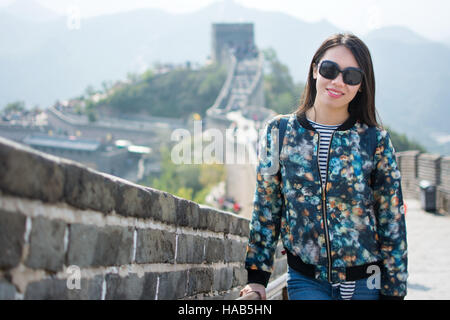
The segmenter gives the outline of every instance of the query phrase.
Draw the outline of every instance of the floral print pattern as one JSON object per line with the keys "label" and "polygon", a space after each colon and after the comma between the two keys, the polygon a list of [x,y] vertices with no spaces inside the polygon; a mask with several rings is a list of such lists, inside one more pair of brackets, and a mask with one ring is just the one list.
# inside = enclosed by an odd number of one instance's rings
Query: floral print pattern
{"label": "floral print pattern", "polygon": [[[285,248],[305,262],[316,266],[316,278],[334,283],[345,281],[345,268],[380,261],[384,264],[381,275],[381,294],[391,296],[405,296],[407,273],[407,245],[400,172],[396,162],[394,149],[387,130],[376,128],[377,143],[375,156],[370,149],[368,126],[357,121],[349,130],[334,131],[330,147],[326,190],[322,190],[318,164],[318,132],[302,127],[295,114],[276,117],[268,121],[260,147],[265,155],[260,154],[257,169],[257,180],[246,260],[246,269],[272,272],[274,253],[280,236]],[[278,158],[278,128],[281,117],[289,117],[281,152]],[[323,215],[322,192],[326,194],[326,220],[330,245],[330,254],[327,249]],[[275,173],[265,170],[279,163],[279,170]],[[331,263],[331,276],[328,275],[328,264]],[[283,200],[285,209],[281,211]]]}

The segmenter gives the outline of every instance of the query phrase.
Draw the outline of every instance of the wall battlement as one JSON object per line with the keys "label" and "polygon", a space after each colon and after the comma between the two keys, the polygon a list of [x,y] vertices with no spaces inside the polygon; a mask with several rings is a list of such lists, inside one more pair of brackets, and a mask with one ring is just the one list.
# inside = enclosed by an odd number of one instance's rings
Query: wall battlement
{"label": "wall battlement", "polygon": [[402,176],[402,190],[405,197],[420,199],[420,181],[425,180],[436,186],[436,212],[450,214],[450,156],[445,157],[435,154],[420,153],[419,151],[407,151],[396,153],[397,160],[399,165]]}
{"label": "wall battlement", "polygon": [[[122,179],[87,168],[78,163],[49,155],[0,137],[0,299],[235,299],[246,282],[247,275],[243,265],[249,230],[249,220],[233,214],[198,204],[155,189],[137,185]],[[396,153],[402,176],[402,184],[405,197],[419,198],[420,194],[419,184],[420,180],[429,180],[437,186],[437,207],[439,211],[448,213],[450,158],[410,151]],[[286,260],[278,247],[272,279],[286,272]]]}
{"label": "wall battlement", "polygon": [[[198,204],[155,189],[141,186],[116,177],[98,172],[71,161],[52,156],[0,137],[0,299],[233,299],[238,297],[239,291],[246,283],[247,273],[244,267],[245,250],[249,231],[249,220],[232,214]],[[285,272],[286,261],[278,249],[274,278]],[[78,274],[80,289],[76,289]]]}

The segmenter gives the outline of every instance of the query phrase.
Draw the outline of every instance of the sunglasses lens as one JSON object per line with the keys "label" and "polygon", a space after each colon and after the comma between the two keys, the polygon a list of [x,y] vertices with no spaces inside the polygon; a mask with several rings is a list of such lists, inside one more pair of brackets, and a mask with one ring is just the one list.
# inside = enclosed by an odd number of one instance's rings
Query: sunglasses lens
{"label": "sunglasses lens", "polygon": [[356,70],[346,70],[343,75],[343,81],[347,84],[351,85],[355,85],[359,84],[362,80],[362,73]]}
{"label": "sunglasses lens", "polygon": [[337,76],[339,72],[338,67],[333,63],[329,61],[323,61],[319,69],[319,73],[324,77],[328,79],[335,79]]}
{"label": "sunglasses lens", "polygon": [[[325,78],[333,80],[337,77],[340,71],[338,65],[331,61],[326,60],[321,63],[319,70],[319,73]],[[360,70],[355,68],[349,67],[343,71],[343,80],[345,84],[352,85],[357,85],[362,82],[363,75]]]}

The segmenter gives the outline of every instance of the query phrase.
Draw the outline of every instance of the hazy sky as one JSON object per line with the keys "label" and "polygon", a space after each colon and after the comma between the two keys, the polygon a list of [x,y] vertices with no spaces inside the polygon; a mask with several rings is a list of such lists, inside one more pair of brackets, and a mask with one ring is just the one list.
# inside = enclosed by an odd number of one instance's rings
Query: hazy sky
{"label": "hazy sky", "polygon": [[[356,33],[364,34],[371,29],[388,25],[402,25],[407,26],[416,32],[430,39],[450,43],[450,1],[446,0],[342,0],[276,0],[234,0],[239,4],[246,7],[256,8],[269,11],[281,11],[310,22],[325,19],[343,29],[350,30]],[[69,8],[74,7],[78,8],[82,17],[89,17],[108,13],[112,13],[146,7],[151,8],[159,8],[174,13],[181,13],[192,12],[219,0],[35,0],[41,4],[61,14],[67,14]],[[13,0],[0,0],[0,6],[4,6],[15,1]]]}

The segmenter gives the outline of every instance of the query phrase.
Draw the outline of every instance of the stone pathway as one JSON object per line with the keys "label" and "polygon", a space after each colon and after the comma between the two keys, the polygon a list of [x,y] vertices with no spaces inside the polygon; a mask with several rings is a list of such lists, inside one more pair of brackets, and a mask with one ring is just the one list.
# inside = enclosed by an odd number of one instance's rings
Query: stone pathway
{"label": "stone pathway", "polygon": [[421,300],[450,299],[450,216],[441,216],[426,212],[421,209],[420,201],[413,199],[404,199],[407,206],[406,220],[407,228],[408,250],[408,273],[409,271],[407,300]]}

